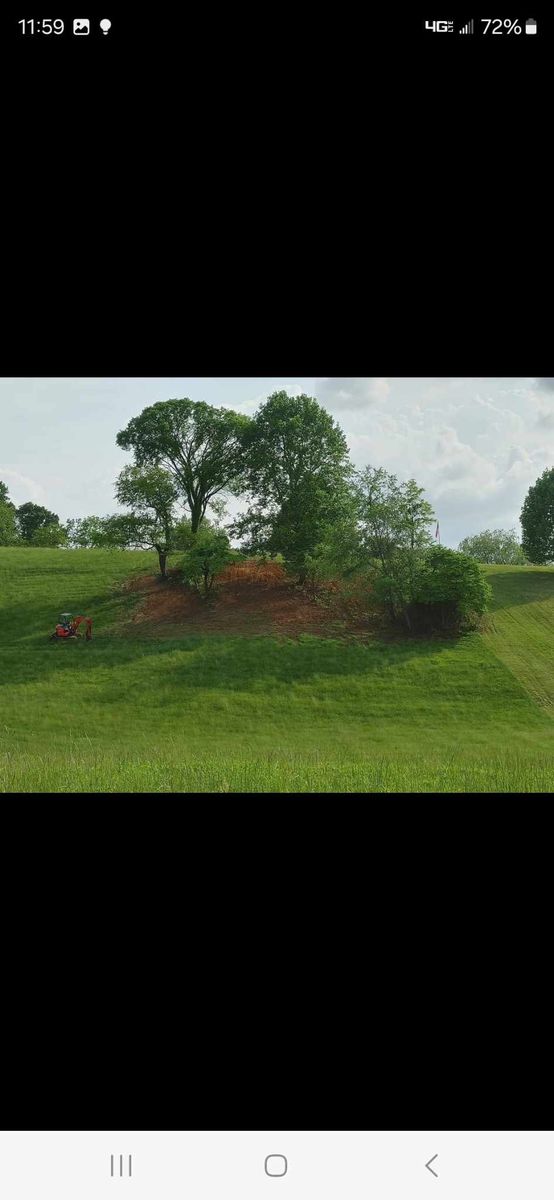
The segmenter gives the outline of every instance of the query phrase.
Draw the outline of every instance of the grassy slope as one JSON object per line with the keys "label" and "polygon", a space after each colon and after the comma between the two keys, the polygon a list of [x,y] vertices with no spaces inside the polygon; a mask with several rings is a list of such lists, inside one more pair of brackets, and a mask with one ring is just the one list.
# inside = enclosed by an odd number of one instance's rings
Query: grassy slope
{"label": "grassy slope", "polygon": [[[119,640],[114,626],[132,600],[116,590],[128,573],[156,569],[153,554],[0,549],[0,790],[184,790],[197,789],[353,790],[527,789],[548,790],[552,785],[552,725],[537,691],[532,656],[542,664],[554,615],[554,574],[514,568],[490,572],[499,606],[493,614],[494,628],[485,638],[474,633],[455,642],[349,643],[304,636],[299,639],[188,636],[177,640]],[[94,641],[50,645],[46,639],[61,609],[84,611],[94,619]],[[539,691],[545,695],[548,668]]]}
{"label": "grassy slope", "polygon": [[489,646],[520,682],[534,702],[550,717],[554,716],[554,569],[546,567],[523,568],[505,567],[488,568],[489,577],[494,589],[494,600],[491,611],[491,629],[486,639]]}

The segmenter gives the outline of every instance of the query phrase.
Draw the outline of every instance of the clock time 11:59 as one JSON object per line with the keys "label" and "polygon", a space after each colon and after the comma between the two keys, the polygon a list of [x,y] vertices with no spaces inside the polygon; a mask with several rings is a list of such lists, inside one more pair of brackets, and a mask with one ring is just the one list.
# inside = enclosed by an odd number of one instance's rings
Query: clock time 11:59
{"label": "clock time 11:59", "polygon": [[64,21],[61,19],[55,19],[47,18],[36,20],[32,18],[28,19],[22,19],[18,21],[22,34],[31,33],[29,34],[40,33],[47,35],[53,33],[58,35],[64,32]]}

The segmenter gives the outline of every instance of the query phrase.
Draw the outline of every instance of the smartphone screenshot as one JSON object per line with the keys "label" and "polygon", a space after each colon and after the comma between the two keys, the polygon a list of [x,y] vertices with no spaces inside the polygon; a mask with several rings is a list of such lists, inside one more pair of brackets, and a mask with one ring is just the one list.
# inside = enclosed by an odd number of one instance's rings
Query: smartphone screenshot
{"label": "smartphone screenshot", "polygon": [[[522,332],[505,325],[500,343],[493,331],[496,290],[529,307],[536,288],[505,286],[489,265],[497,247],[506,263],[518,249],[536,270],[544,242],[520,210],[508,218],[514,175],[528,174],[530,190],[545,192],[530,163],[530,139],[543,112],[538,91],[553,45],[549,10],[520,14],[426,11],[376,16],[361,38],[352,22],[311,22],[311,57],[303,57],[305,30],[283,13],[266,27],[228,9],[210,28],[209,15],[97,4],[86,9],[4,9],[0,21],[5,115],[11,144],[6,191],[23,224],[6,217],[5,244],[14,261],[0,365],[1,786],[3,793],[415,794],[549,792],[551,784],[551,612],[552,366],[536,351],[513,369],[506,363]],[[365,133],[345,165],[329,147],[339,108],[349,98]],[[300,121],[308,110],[300,170],[278,137],[291,97]],[[498,205],[471,147],[484,142],[489,161],[508,134],[511,154],[497,163]],[[469,217],[489,228],[473,276],[463,266],[475,244]],[[351,216],[323,216],[334,174]],[[300,238],[293,272],[284,257],[286,218]],[[194,154],[200,141],[216,174],[212,187]],[[234,219],[233,200],[241,190],[248,232]],[[424,222],[410,214],[421,190],[426,194]],[[345,145],[355,124],[341,117],[339,140]],[[455,187],[442,169],[455,148]],[[403,166],[393,182],[389,169],[397,147]],[[252,134],[246,163],[238,147],[244,132]],[[276,72],[269,48],[286,47]],[[322,150],[315,127],[323,119],[327,148]],[[315,274],[328,254],[328,280]],[[257,261],[245,269],[245,246]],[[476,353],[488,341],[487,364]],[[381,274],[375,256],[386,246]]]}
{"label": "smartphone screenshot", "polygon": [[[554,777],[554,368],[550,325],[552,8],[416,9],[149,6],[64,0],[62,7],[2,5],[0,19],[2,303],[0,329],[0,791],[3,807],[4,957],[4,1123],[38,1126],[0,1131],[0,1195],[8,1200],[186,1200],[433,1200],[550,1199],[554,1182],[552,1133],[528,1130],[541,1055],[540,995],[531,930],[517,906],[541,884],[538,855],[550,839],[541,822]],[[214,1130],[62,1130],[62,1124],[130,1123],[134,1123],[222,1125]],[[525,1022],[512,985],[501,972],[524,978],[534,1018]],[[472,916],[481,865],[492,894]],[[295,1130],[226,1129],[226,1125],[295,1124]],[[520,877],[526,861],[536,877],[527,892]],[[362,1131],[363,1123],[407,1128]]]}

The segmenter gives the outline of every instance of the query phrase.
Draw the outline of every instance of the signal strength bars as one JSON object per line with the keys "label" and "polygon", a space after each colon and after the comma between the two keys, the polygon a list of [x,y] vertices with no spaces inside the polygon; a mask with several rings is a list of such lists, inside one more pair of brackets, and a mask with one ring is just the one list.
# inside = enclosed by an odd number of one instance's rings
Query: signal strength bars
{"label": "signal strength bars", "polygon": [[459,31],[460,34],[474,34],[474,20],[472,19],[463,27]]}

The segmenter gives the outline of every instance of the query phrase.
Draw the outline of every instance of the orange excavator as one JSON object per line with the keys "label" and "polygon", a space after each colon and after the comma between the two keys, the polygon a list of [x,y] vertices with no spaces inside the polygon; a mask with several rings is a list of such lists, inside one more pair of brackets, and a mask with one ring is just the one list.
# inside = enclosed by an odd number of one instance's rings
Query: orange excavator
{"label": "orange excavator", "polygon": [[83,621],[86,623],[86,640],[92,640],[92,621],[90,617],[79,615],[73,616],[69,611],[61,614],[60,622],[56,626],[54,633],[50,634],[49,641],[55,640],[82,637],[81,633],[78,632],[79,626]]}

